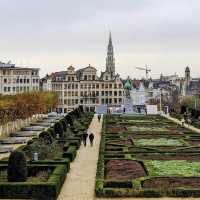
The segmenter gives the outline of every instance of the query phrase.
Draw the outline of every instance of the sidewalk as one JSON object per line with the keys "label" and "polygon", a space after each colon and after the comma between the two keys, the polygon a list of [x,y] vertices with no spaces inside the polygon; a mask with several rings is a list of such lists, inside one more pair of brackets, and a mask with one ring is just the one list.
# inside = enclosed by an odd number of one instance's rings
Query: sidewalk
{"label": "sidewalk", "polygon": [[[182,124],[181,121],[168,115],[164,114],[160,115],[170,120],[175,122],[176,123],[180,125]],[[184,124],[184,127],[191,130],[192,131],[196,131],[194,132],[200,133],[200,129],[196,128],[193,126],[186,124]]]}
{"label": "sidewalk", "polygon": [[93,119],[90,125],[89,130],[90,131],[95,135],[93,147],[92,148],[89,144],[89,140],[86,148],[85,146],[84,148],[83,143],[78,151],[77,156],[73,163],[71,164],[71,168],[62,187],[58,200],[93,200],[95,195],[95,181],[97,164],[99,151],[99,147],[101,136],[100,134],[102,126],[102,118],[100,124],[98,121],[97,115],[95,114]]}

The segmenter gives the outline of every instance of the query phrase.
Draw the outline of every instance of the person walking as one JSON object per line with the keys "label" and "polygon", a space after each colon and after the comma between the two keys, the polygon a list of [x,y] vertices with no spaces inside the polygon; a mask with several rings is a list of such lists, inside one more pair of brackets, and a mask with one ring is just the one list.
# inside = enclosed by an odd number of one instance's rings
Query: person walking
{"label": "person walking", "polygon": [[90,144],[92,146],[93,146],[94,134],[92,132],[89,136]]}
{"label": "person walking", "polygon": [[185,119],[183,117],[181,120],[181,126],[184,127],[185,121]]}
{"label": "person walking", "polygon": [[101,118],[101,114],[98,114],[98,122],[100,122]]}
{"label": "person walking", "polygon": [[82,138],[84,146],[86,147],[87,143],[87,139],[88,135],[87,132],[85,132],[82,134]]}

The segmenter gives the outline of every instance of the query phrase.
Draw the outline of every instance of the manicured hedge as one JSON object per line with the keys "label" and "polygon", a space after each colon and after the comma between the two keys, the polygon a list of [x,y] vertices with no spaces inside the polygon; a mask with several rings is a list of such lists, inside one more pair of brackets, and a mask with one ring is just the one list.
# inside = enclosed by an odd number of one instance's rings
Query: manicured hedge
{"label": "manicured hedge", "polygon": [[[40,182],[36,183],[26,182],[12,182],[0,183],[0,198],[4,198],[15,199],[19,198],[22,199],[41,199],[52,200],[56,199],[59,193],[67,173],[70,169],[70,163],[76,158],[77,151],[81,144],[82,131],[85,131],[92,118],[92,114],[83,113],[80,107],[78,110],[67,115],[59,120],[51,127],[44,131],[39,134],[40,139],[47,139],[51,138],[52,141],[56,141],[61,143],[64,145],[63,150],[63,157],[52,160],[50,160],[28,161],[28,167],[34,167],[35,171],[42,169],[54,168],[53,172],[47,182]],[[34,142],[39,140],[39,138],[34,138],[27,143],[28,144],[22,146],[17,149],[25,152],[26,146],[34,143]],[[8,160],[7,158],[4,160],[0,160],[0,171],[2,167],[7,168]],[[73,127],[74,120],[77,120],[77,124],[81,125],[77,127]],[[58,139],[56,138],[56,134],[59,134],[60,138]],[[71,123],[71,127],[67,125]],[[82,123],[85,121],[87,123]]]}
{"label": "manicured hedge", "polygon": [[69,146],[68,150],[67,151],[63,153],[63,157],[65,158],[69,158],[71,162],[72,161],[74,160],[76,156],[77,150],[76,146]]}
{"label": "manicured hedge", "polygon": [[[59,165],[35,165],[35,167],[44,169],[44,167],[49,168],[49,167],[54,168],[53,172],[47,182],[41,182],[36,183],[26,182],[12,182],[1,183],[0,181],[0,198],[11,198],[17,199],[15,198],[32,199],[41,199],[52,200],[56,199],[59,193],[66,176],[68,169],[67,165],[63,165],[61,164]],[[31,166],[34,167],[34,165]]]}

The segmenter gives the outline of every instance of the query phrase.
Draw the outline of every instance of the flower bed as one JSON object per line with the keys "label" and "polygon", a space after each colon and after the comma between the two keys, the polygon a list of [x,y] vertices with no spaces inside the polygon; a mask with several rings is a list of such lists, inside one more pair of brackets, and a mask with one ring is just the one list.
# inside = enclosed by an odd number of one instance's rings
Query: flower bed
{"label": "flower bed", "polygon": [[[102,138],[97,169],[96,184],[96,195],[100,197],[162,197],[166,196],[171,197],[200,197],[200,148],[199,144],[200,138],[199,134],[190,131],[160,116],[134,116],[117,115],[104,118],[102,133]],[[111,134],[110,130],[117,134]]]}

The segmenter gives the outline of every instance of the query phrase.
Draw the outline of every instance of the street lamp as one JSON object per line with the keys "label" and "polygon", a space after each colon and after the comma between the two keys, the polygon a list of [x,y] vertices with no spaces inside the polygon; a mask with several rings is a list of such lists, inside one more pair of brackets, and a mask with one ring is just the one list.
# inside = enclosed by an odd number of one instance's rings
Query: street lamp
{"label": "street lamp", "polygon": [[162,110],[162,87],[160,90],[160,113]]}

